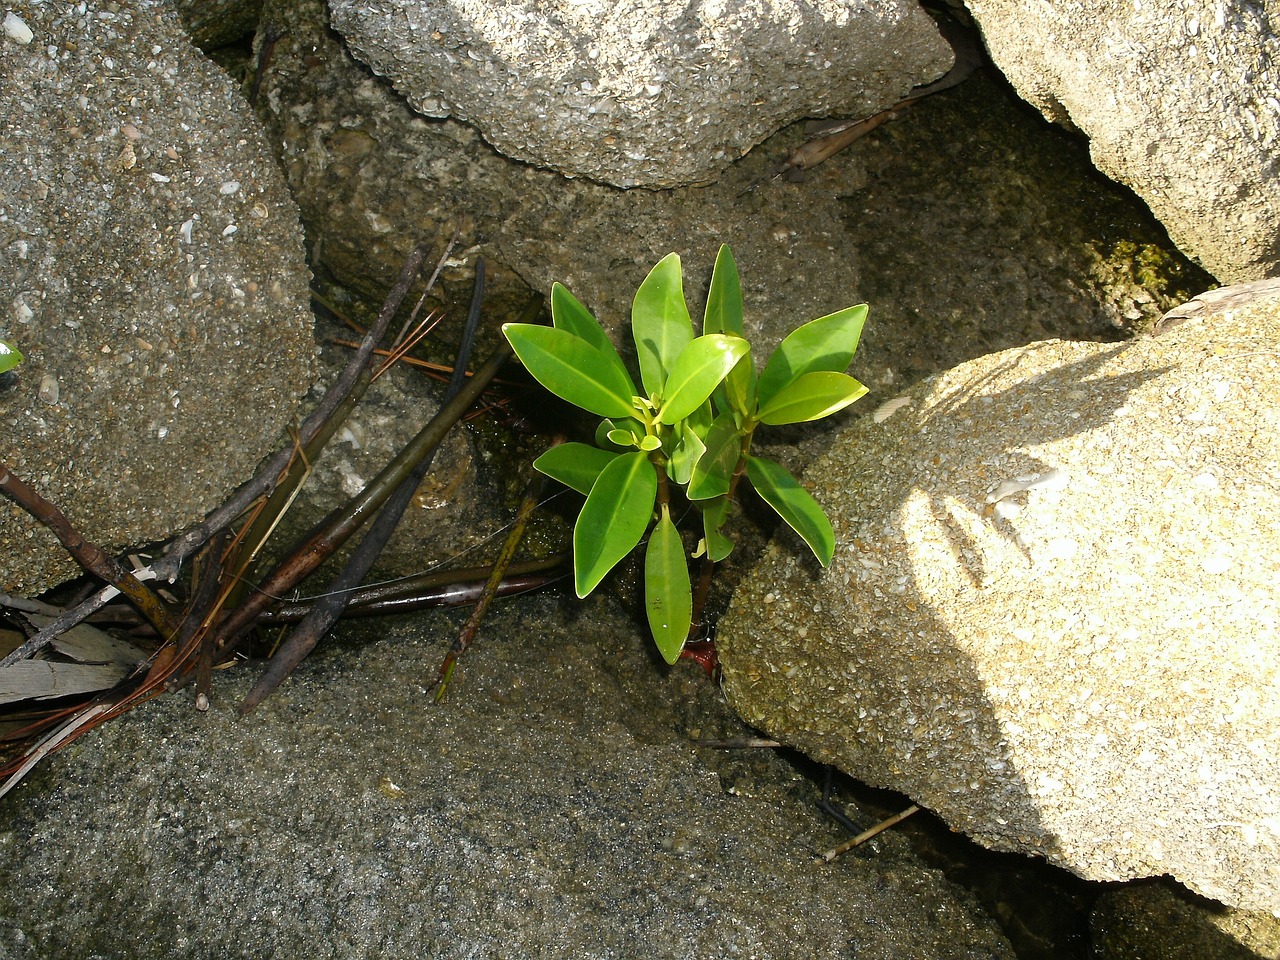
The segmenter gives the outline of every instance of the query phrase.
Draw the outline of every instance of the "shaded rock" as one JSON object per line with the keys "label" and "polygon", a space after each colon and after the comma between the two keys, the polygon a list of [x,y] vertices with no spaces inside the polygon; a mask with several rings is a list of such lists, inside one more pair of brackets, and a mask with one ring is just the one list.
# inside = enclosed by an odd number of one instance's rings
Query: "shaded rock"
{"label": "shaded rock", "polygon": [[1177,4],[1166,2],[1135,4],[1117,0],[1081,7],[1002,0],[971,0],[967,5],[980,25],[992,57],[1021,94],[1049,119],[1077,127],[1089,137],[1090,153],[1099,170],[1131,188],[1145,200],[1179,246],[1225,284],[1280,274],[1280,47],[1273,7],[1247,2]]}
{"label": "shaded rock", "polygon": [[1275,485],[1267,479],[1280,449],[1275,344],[1280,298],[1190,320],[1164,335],[1122,346],[1045,342],[979,359],[926,382],[848,429],[805,475],[814,495],[826,506],[837,532],[836,561],[822,573],[790,542],[777,543],[740,586],[718,633],[727,693],[744,719],[857,778],[907,793],[968,835],[993,848],[1037,853],[1085,878],[1110,880],[1169,874],[1203,895],[1246,909],[1280,910],[1280,712],[1275,694],[1280,678],[1280,570]]}
{"label": "shaded rock", "polygon": [[241,39],[255,32],[262,5],[261,0],[172,0],[190,35],[192,42],[203,49],[207,50]]}
{"label": "shaded rock", "polygon": [[[14,385],[0,393],[4,461],[62,509],[87,537],[113,550],[162,538],[212,509],[275,444],[311,379],[314,352],[306,271],[297,214],[257,125],[226,76],[191,47],[171,11],[156,5],[91,7],[58,4],[27,7],[23,16],[35,37],[28,46],[1,37],[0,244],[6,268],[0,276],[0,333],[27,354]],[[35,593],[79,572],[54,538],[6,501],[0,508],[0,584],[5,591]]]}
{"label": "shaded rock", "polygon": [[442,613],[374,627],[358,649],[349,630],[250,717],[236,722],[230,709],[252,678],[245,669],[219,679],[211,712],[195,714],[185,696],[166,697],[88,735],[7,798],[0,836],[0,950],[15,958],[59,956],[244,958],[290,956],[358,958],[747,956],[763,958],[1013,958],[1006,940],[938,873],[918,866],[895,835],[827,866],[813,861],[835,834],[813,807],[816,791],[773,755],[742,758],[693,745],[689,738],[741,731],[710,684],[690,671],[658,672],[633,624],[604,615],[598,603],[566,624],[553,597],[502,604],[438,708],[424,690],[462,616]]}
{"label": "shaded rock", "polygon": [[469,121],[501,152],[516,159],[621,186],[669,187],[714,179],[727,165],[782,127],[803,117],[839,115],[869,116],[902,100],[914,85],[928,83],[947,71],[954,56],[920,6],[893,0],[854,7],[830,0],[807,4],[789,0],[754,7],[716,2],[693,7],[679,0],[657,0],[621,7],[599,0],[534,4],[523,1],[440,5],[407,0],[333,0],[333,24],[359,57],[384,76],[424,115]]}
{"label": "shaded rock", "polygon": [[[514,163],[491,150],[473,129],[452,121],[429,122],[413,114],[387,85],[353,62],[327,30],[322,4],[290,1],[269,3],[264,24],[283,33],[264,82],[264,120],[274,131],[317,258],[340,281],[379,301],[415,239],[462,231],[459,260],[484,254],[499,289],[520,287],[506,318],[523,306],[524,284],[545,292],[556,279],[570,287],[622,341],[632,295],[651,266],[673,249],[684,257],[690,303],[698,309],[719,243],[732,245],[744,276],[748,334],[767,351],[798,323],[864,299],[873,307],[853,373],[875,389],[891,389],[986,352],[1052,336],[1112,338],[1155,321],[1163,311],[1207,286],[1210,280],[1188,265],[1132,195],[1097,176],[1082,145],[1030,115],[1002,83],[981,73],[954,90],[936,94],[797,183],[769,179],[770,171],[798,145],[802,130],[791,128],[750,153],[710,186],[666,191],[619,190]],[[465,305],[470,271],[452,268],[443,275],[448,298]],[[490,330],[503,316],[496,294]]]}
{"label": "shaded rock", "polygon": [[1196,897],[1166,881],[1129,885],[1103,894],[1093,910],[1091,924],[1094,960],[1273,960],[1280,955],[1280,920],[1272,915],[1231,909]]}

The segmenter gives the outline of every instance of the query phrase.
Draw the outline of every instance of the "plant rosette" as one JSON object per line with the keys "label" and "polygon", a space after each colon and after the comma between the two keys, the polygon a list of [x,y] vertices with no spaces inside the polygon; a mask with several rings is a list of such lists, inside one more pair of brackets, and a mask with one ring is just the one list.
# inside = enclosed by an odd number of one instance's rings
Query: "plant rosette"
{"label": "plant rosette", "polygon": [[[552,285],[552,326],[508,322],[502,330],[527,371],[548,391],[602,419],[593,445],[572,441],[552,448],[534,461],[534,468],[586,496],[573,534],[575,591],[583,598],[649,534],[644,556],[645,604],[651,633],[666,662],[674,664],[700,614],[712,565],[726,558],[734,546],[725,529],[743,475],[766,503],[806,542],[824,568],[832,561],[835,535],[822,508],[785,467],[749,452],[757,427],[813,421],[832,415],[865,395],[868,389],[845,372],[854,355],[869,308],[862,303],[801,325],[782,341],[758,374],[744,333],[742,292],[738,270],[729,246],[722,246],[716,259],[700,335],[696,335],[684,295],[680,257],[673,253],[659,261],[639,287],[632,304],[631,329],[639,361],[640,390],[598,320],[562,285]],[[672,487],[678,487],[702,515],[702,537],[690,558],[671,514]],[[690,578],[689,561],[701,558],[705,567],[696,595]]]}

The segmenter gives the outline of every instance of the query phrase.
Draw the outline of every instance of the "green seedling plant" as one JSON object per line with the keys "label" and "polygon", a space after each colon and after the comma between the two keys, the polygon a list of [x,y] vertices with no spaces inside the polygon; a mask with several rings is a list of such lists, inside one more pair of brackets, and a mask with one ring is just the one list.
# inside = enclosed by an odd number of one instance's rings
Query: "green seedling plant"
{"label": "green seedling plant", "polygon": [[[640,286],[632,303],[631,328],[639,362],[640,390],[610,339],[591,313],[560,283],[552,285],[552,326],[508,322],[502,330],[528,372],[552,393],[602,419],[593,445],[577,442],[560,443],[536,459],[536,469],[586,496],[573,533],[575,592],[583,598],[650,532],[644,555],[645,605],[651,633],[665,661],[674,664],[700,615],[713,565],[727,557],[734,546],[725,530],[743,475],[764,501],[806,542],[824,568],[834,553],[834,532],[822,508],[787,469],[750,451],[757,427],[819,420],[862,398],[868,389],[844,372],[854,356],[868,309],[863,303],[803,324],[784,339],[758,374],[744,330],[740,273],[728,246],[722,246],[716,259],[700,335],[696,335],[684,295],[680,257],[673,253],[658,262]],[[676,486],[701,513],[702,536],[690,559],[673,517],[672,488]],[[696,598],[688,563],[700,557],[703,565]]]}

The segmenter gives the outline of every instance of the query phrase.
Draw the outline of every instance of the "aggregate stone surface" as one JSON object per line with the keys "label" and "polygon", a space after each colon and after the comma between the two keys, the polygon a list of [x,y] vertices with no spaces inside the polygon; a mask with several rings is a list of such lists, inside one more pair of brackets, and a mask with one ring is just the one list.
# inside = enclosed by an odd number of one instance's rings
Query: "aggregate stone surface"
{"label": "aggregate stone surface", "polygon": [[836,561],[824,572],[781,537],[740,586],[718,633],[729,699],[749,722],[860,779],[906,792],[971,837],[996,848],[1037,853],[1086,878],[1108,880],[1168,874],[1201,894],[1247,910],[1280,910],[1280,789],[1277,645],[1280,616],[1277,492],[1270,466],[1280,454],[1275,342],[1278,300],[1273,296],[1234,310],[1205,313],[1161,335],[1120,345],[1043,342],[971,361],[919,385],[846,430],[804,476],[836,528]]}
{"label": "aggregate stone surface", "polygon": [[718,689],[688,664],[667,673],[654,664],[639,630],[602,601],[571,605],[546,594],[501,604],[438,707],[424,690],[462,617],[441,612],[342,632],[255,713],[237,721],[232,709],[253,678],[243,667],[217,679],[212,710],[198,715],[186,695],[168,696],[87,735],[3,800],[0,843],[0,955],[13,958],[68,957],[517,957],[998,958],[1013,957],[1000,932],[957,889],[907,854],[903,838],[888,834],[828,865],[813,857],[842,836],[812,806],[817,790],[770,751],[726,754],[692,743],[696,738],[747,733],[725,708]]}
{"label": "aggregate stone surface", "polygon": [[[299,217],[259,126],[227,75],[194,50],[168,5],[148,3],[95,6],[54,3],[15,7],[33,37],[28,44],[0,34],[0,335],[14,342],[27,358],[0,393],[0,455],[16,474],[61,508],[86,537],[112,552],[161,538],[213,509],[276,443],[312,377],[315,352]],[[53,536],[6,500],[0,508],[0,587],[32,595],[80,572]]]}

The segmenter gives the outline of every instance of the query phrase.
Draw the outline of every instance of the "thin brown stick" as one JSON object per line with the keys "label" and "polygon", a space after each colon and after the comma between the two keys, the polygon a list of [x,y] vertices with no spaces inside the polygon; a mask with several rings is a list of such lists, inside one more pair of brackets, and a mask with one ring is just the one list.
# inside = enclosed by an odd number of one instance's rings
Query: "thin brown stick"
{"label": "thin brown stick", "polygon": [[919,806],[914,804],[904,810],[884,820],[867,830],[829,850],[821,856],[824,861],[829,862],[851,849],[863,843],[919,811]]}
{"label": "thin brown stick", "polygon": [[[4,464],[0,462],[0,493],[15,502],[53,532],[65,548],[83,569],[105,581],[125,595],[147,618],[163,637],[171,637],[177,627],[177,622],[161,599],[115,560],[94,543],[86,540],[57,507],[26,484]],[[32,648],[32,641],[28,641],[0,661],[0,668],[34,655],[40,647]]]}

